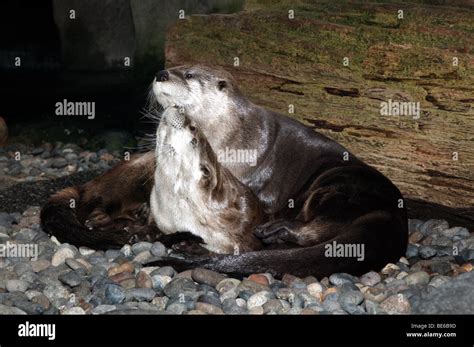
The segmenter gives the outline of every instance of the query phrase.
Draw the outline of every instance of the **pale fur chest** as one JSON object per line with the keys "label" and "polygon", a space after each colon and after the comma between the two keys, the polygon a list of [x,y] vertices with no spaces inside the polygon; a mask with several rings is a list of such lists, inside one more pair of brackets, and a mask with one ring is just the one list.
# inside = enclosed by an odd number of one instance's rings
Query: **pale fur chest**
{"label": "pale fur chest", "polygon": [[191,178],[184,174],[180,167],[176,167],[163,162],[157,168],[155,172],[155,184],[152,190],[150,201],[151,211],[154,219],[159,229],[166,234],[171,234],[180,231],[187,231],[202,238],[205,242],[204,247],[213,252],[220,253],[229,253],[233,252],[234,248],[238,247],[230,237],[221,230],[214,230],[216,225],[213,217],[208,213],[208,209],[204,202],[192,197],[198,197],[200,193],[190,184]]}

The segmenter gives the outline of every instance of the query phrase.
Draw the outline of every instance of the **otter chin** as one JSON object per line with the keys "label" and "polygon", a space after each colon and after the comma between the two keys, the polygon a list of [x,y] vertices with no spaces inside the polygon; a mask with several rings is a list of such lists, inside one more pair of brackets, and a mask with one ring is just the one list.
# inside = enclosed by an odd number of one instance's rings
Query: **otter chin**
{"label": "otter chin", "polygon": [[158,228],[165,234],[170,234],[185,231],[201,238],[204,242],[203,247],[212,252],[219,253],[238,253],[261,249],[262,243],[254,235],[254,228],[263,221],[263,214],[257,199],[250,190],[242,184],[226,169],[222,167],[204,135],[194,122],[189,119],[181,109],[170,107],[164,111],[157,131],[155,156],[160,165],[156,166],[154,186],[151,192],[150,201],[151,213]]}

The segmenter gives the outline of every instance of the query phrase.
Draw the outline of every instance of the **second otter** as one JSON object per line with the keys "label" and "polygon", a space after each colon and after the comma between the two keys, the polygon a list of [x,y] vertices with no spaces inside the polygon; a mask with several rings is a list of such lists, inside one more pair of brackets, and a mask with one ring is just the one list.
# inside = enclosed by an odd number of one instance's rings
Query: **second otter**
{"label": "second otter", "polygon": [[157,137],[155,155],[158,163],[155,173],[155,182],[150,199],[151,212],[158,227],[164,234],[171,234],[180,231],[187,231],[202,238],[205,242],[204,247],[213,252],[220,253],[238,253],[261,249],[261,243],[254,235],[254,228],[263,221],[263,212],[255,195],[217,161],[216,155],[200,130],[189,118],[172,106],[165,111],[157,131]]}

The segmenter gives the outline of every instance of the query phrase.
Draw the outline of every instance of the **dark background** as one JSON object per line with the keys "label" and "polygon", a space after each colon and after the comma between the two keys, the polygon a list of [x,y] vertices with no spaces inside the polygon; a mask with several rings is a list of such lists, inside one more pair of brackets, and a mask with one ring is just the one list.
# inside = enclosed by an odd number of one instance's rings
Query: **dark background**
{"label": "dark background", "polygon": [[[39,144],[46,141],[80,142],[76,136],[90,138],[104,129],[120,129],[139,136],[148,131],[146,126],[139,111],[145,106],[150,85],[156,72],[164,67],[164,40],[167,27],[178,19],[178,11],[184,8],[186,16],[195,13],[234,12],[240,9],[243,1],[231,1],[111,0],[8,0],[0,2],[0,116],[4,118],[8,126],[10,143],[17,142]],[[55,104],[61,100],[95,102],[96,117],[93,121],[84,116],[56,116]],[[131,57],[131,67],[123,66],[123,55]],[[69,9],[76,10],[76,20],[68,20]],[[17,56],[21,57],[21,67],[14,67],[14,61]]]}

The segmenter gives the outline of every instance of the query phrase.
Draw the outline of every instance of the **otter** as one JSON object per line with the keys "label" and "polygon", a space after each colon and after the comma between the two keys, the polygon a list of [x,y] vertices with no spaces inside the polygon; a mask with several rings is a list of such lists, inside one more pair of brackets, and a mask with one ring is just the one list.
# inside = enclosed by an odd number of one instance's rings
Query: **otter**
{"label": "otter", "polygon": [[154,176],[154,186],[151,191],[150,204],[152,215],[159,230],[165,234],[171,234],[181,230],[187,231],[201,239],[204,243],[203,247],[212,252],[223,253],[245,252],[260,249],[262,244],[254,234],[254,228],[263,221],[263,213],[255,195],[218,162],[217,157],[197,125],[176,108],[171,107],[165,110],[157,130],[155,156],[158,163]]}
{"label": "otter", "polygon": [[[162,258],[156,265],[172,265],[178,270],[201,267],[238,276],[267,271],[278,277],[288,273],[298,276],[312,275],[321,277],[337,272],[347,272],[355,275],[379,269],[389,262],[395,262],[405,253],[408,240],[407,214],[402,195],[395,185],[380,172],[364,163],[341,145],[295,120],[254,104],[242,94],[230,73],[220,68],[194,65],[171,68],[157,73],[152,88],[156,101],[164,107],[182,107],[188,116],[202,131],[214,151],[219,152],[229,149],[256,151],[255,165],[236,161],[226,162],[222,165],[254,193],[268,219],[255,228],[255,236],[267,245],[264,250],[235,254],[187,255],[184,259]],[[136,177],[130,177],[129,166],[144,172],[154,159],[145,155],[142,160],[124,164],[118,169],[95,180],[96,187],[102,183],[121,194],[112,206],[121,206],[137,199],[136,184],[149,193],[152,189]],[[328,251],[328,247],[339,245],[364,245],[365,254],[361,261],[348,255],[339,257]],[[51,208],[43,217],[43,223],[46,227],[50,218],[59,218]],[[107,215],[112,205],[99,204],[96,209]],[[266,249],[277,244],[287,245],[286,249]],[[128,186],[120,183],[128,179],[134,182]],[[63,235],[63,240],[72,239],[72,235]],[[49,232],[55,233],[54,227]]]}

